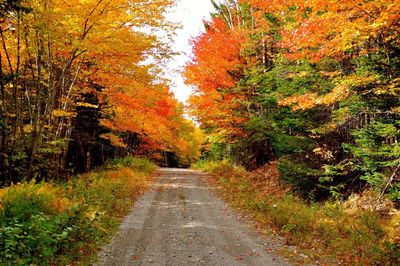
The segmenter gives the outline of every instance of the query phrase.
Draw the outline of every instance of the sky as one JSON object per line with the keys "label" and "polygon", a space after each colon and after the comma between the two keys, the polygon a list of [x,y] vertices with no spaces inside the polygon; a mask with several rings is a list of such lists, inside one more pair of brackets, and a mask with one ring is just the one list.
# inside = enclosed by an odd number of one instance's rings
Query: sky
{"label": "sky", "polygon": [[192,49],[190,43],[191,38],[196,36],[204,31],[203,18],[210,18],[210,13],[214,10],[210,0],[177,0],[177,4],[172,11],[168,14],[167,18],[172,21],[182,24],[182,28],[177,30],[177,34],[174,40],[173,46],[175,51],[182,53],[174,57],[168,65],[167,73],[167,77],[171,79],[175,85],[171,88],[178,100],[182,102],[186,101],[191,93],[191,88],[185,85],[180,72],[181,72],[185,64],[190,58]]}

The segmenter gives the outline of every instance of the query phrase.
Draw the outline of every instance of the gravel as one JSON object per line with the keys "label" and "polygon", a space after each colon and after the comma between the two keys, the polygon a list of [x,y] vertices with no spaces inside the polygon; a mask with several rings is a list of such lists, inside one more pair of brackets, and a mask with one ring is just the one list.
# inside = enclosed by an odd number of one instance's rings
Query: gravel
{"label": "gravel", "polygon": [[126,217],[120,228],[119,232],[110,245],[105,246],[98,256],[100,261],[95,265],[103,265],[107,266],[116,265],[120,266],[127,265],[223,265],[231,266],[236,265],[291,265],[286,260],[268,251],[275,246],[273,242],[269,242],[243,220],[213,192],[214,188],[201,181],[204,174],[193,170],[171,169],[160,169],[158,173],[159,177],[151,190],[138,200],[130,214]]}

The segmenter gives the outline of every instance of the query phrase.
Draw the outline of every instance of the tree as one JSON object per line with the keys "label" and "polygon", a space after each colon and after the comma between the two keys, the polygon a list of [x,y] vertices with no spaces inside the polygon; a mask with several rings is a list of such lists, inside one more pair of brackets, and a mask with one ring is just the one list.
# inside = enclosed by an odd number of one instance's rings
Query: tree
{"label": "tree", "polygon": [[[83,112],[91,112],[92,125],[96,128],[90,136],[84,135],[88,142],[116,145],[114,154],[138,153],[145,154],[146,150],[154,152],[176,147],[174,126],[178,116],[183,116],[182,112],[177,112],[178,104],[169,91],[168,84],[161,78],[159,69],[171,53],[169,45],[160,40],[154,33],[154,29],[172,31],[175,27],[164,19],[165,12],[174,2],[169,0],[134,0],[102,1],[104,0],[74,1],[45,0],[47,1],[1,1],[1,48],[0,53],[1,97],[0,138],[1,164],[0,171],[3,185],[13,181],[32,178],[52,178],[65,175],[63,168],[69,163],[68,149],[79,146],[81,140],[75,139],[84,136],[76,130],[85,128],[76,120],[83,117]],[[90,147],[86,147],[84,158],[85,164],[81,169],[86,170],[92,165]],[[71,143],[71,137],[75,138]]]}
{"label": "tree", "polygon": [[[399,104],[399,58],[399,40],[398,6],[393,0],[383,1],[300,1],[296,0],[274,1],[242,0],[228,1],[218,5],[205,34],[199,36],[194,43],[194,58],[187,68],[187,82],[196,87],[196,93],[191,102],[192,113],[198,116],[202,127],[215,136],[217,154],[225,146],[225,155],[252,169],[270,160],[279,159],[282,177],[306,197],[313,199],[324,199],[330,194],[347,194],[368,184],[384,191],[398,191],[393,173],[397,172],[398,156],[397,151],[398,135],[392,133],[398,130]],[[229,43],[228,39],[220,38],[234,33],[241,37],[236,47],[225,46],[231,51],[220,52],[218,42]],[[233,66],[225,63],[230,53],[240,60]],[[224,100],[236,104],[230,106]],[[230,135],[225,132],[241,132]],[[391,136],[384,137],[389,131]]]}
{"label": "tree", "polygon": [[224,21],[216,17],[208,24],[206,32],[198,37],[193,43],[194,60],[187,65],[185,72],[186,83],[195,87],[195,92],[189,101],[192,114],[196,117],[207,127],[224,128],[226,137],[241,135],[240,125],[247,119],[241,106],[238,101],[243,98],[241,92],[233,90],[235,85],[242,75],[241,67],[243,62],[240,53],[240,43],[242,39],[240,32],[228,28]]}

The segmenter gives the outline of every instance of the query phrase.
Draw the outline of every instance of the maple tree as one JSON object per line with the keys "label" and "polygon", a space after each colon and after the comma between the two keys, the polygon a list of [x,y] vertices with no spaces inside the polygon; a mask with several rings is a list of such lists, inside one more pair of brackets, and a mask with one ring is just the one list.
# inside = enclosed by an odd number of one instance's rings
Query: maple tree
{"label": "maple tree", "polygon": [[220,128],[224,129],[227,137],[243,134],[239,128],[246,119],[245,115],[240,108],[238,101],[244,97],[240,92],[236,92],[233,88],[242,74],[241,66],[242,62],[240,52],[240,43],[242,39],[240,32],[229,30],[227,26],[221,18],[214,18],[207,26],[207,31],[203,34],[193,41],[193,47],[194,58],[187,66],[184,73],[187,83],[195,86],[195,91],[189,100],[191,113],[195,117],[201,122],[210,127]]}

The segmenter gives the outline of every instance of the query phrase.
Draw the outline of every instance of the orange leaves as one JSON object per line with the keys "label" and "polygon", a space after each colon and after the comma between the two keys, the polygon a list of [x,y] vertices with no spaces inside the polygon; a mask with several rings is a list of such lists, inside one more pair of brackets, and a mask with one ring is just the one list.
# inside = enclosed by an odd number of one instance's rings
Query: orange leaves
{"label": "orange leaves", "polygon": [[101,134],[100,137],[102,139],[109,140],[111,145],[115,147],[126,148],[127,146],[119,137],[112,133]]}
{"label": "orange leaves", "polygon": [[396,0],[378,0],[374,1],[352,0],[337,0],[333,1],[313,0],[243,0],[239,2],[251,5],[256,29],[261,27],[267,33],[269,28],[265,20],[264,14],[272,14],[285,23],[280,33],[283,38],[278,45],[288,50],[287,57],[294,60],[305,58],[315,62],[319,61],[324,57],[329,57],[340,59],[345,56],[361,54],[372,48],[370,44],[371,40],[378,39],[385,42],[399,42],[397,37],[400,32],[400,6]]}
{"label": "orange leaves", "polygon": [[289,97],[281,100],[277,103],[282,106],[292,106],[293,111],[294,110],[305,110],[313,108],[316,104],[317,94],[313,93],[309,93],[305,94],[299,95]]}
{"label": "orange leaves", "polygon": [[[324,1],[304,1],[309,10],[307,15],[286,26],[286,28],[281,32],[283,39],[280,44],[280,46],[289,50],[288,57],[293,59],[304,58],[317,62],[324,57],[330,57],[339,59],[345,56],[356,56],[374,48],[370,45],[365,45],[373,39],[384,39],[384,41],[394,41],[394,36],[398,36],[400,32],[399,18],[400,9],[396,0],[380,0],[376,1],[348,0],[340,0],[338,1],[332,1],[328,4]],[[304,13],[303,8],[296,11],[300,14]]]}
{"label": "orange leaves", "polygon": [[[12,77],[12,81],[5,83],[2,97],[10,108],[2,108],[13,116],[15,132],[22,131],[25,135],[15,142],[25,143],[27,155],[38,154],[36,143],[44,143],[49,139],[64,143],[72,139],[73,127],[78,127],[77,131],[83,130],[76,121],[85,112],[84,118],[91,121],[84,126],[97,127],[92,130],[97,132],[98,121],[102,127],[102,139],[119,148],[129,148],[129,152],[138,152],[141,147],[143,154],[150,150],[167,150],[176,152],[179,146],[189,149],[194,126],[187,126],[181,106],[169,91],[169,85],[161,75],[161,69],[172,52],[167,39],[159,36],[160,31],[170,38],[175,25],[165,19],[165,13],[176,0],[27,0],[22,3],[30,8],[29,12],[16,13],[0,23],[14,29],[2,30],[1,67],[5,75]],[[91,140],[97,139],[98,134],[87,134]],[[54,156],[54,161],[61,162],[65,152],[59,158]],[[138,148],[138,141],[147,144]],[[188,131],[183,133],[179,132],[180,128]]]}
{"label": "orange leaves", "polygon": [[278,103],[279,105],[284,106],[292,106],[292,110],[306,110],[311,109],[318,105],[332,105],[350,96],[350,89],[348,85],[344,84],[341,84],[336,87],[329,93],[319,97],[316,93],[309,93],[297,95],[282,99]]}
{"label": "orange leaves", "polygon": [[186,79],[186,83],[195,87],[195,94],[189,99],[191,114],[195,116],[201,121],[204,126],[218,127],[221,131],[223,129],[232,134],[238,134],[238,124],[242,123],[244,120],[238,117],[238,109],[240,106],[237,101],[241,97],[240,93],[232,90],[241,76],[244,62],[241,56],[241,42],[245,40],[242,32],[234,28],[229,27],[222,19],[215,17],[209,23],[206,31],[193,41],[193,51],[194,57],[192,61],[186,66],[184,74]]}
{"label": "orange leaves", "polygon": [[331,105],[342,100],[346,99],[350,94],[350,89],[348,85],[346,84],[341,84],[337,86],[331,92],[317,99],[316,103],[319,104],[327,105]]}
{"label": "orange leaves", "polygon": [[164,117],[168,117],[174,112],[173,107],[174,109],[173,103],[169,102],[168,99],[161,99],[156,102],[156,111],[159,116]]}
{"label": "orange leaves", "polygon": [[[141,140],[140,151],[142,153],[158,151],[172,151],[185,160],[195,159],[199,156],[198,151],[201,144],[195,132],[195,127],[183,117],[182,107],[169,91],[167,85],[161,84],[150,84],[134,87],[136,83],[132,83],[133,88],[128,87],[124,89],[114,89],[106,91],[106,102],[112,106],[104,116],[108,117],[102,120],[102,125],[107,127],[118,133],[130,132],[138,134]],[[109,140],[114,146],[125,145],[112,136],[107,135],[102,137]]]}
{"label": "orange leaves", "polygon": [[[273,0],[266,1],[252,0],[242,0],[243,3],[251,4],[254,13],[273,14],[281,23],[279,31],[282,38],[278,45],[283,51],[286,57],[292,60],[308,60],[314,63],[318,63],[323,59],[333,59],[351,64],[355,61],[359,62],[376,53],[386,54],[383,65],[388,68],[390,66],[393,55],[389,50],[400,45],[398,37],[400,33],[400,6],[396,0],[380,0],[374,1],[352,0],[337,0],[333,1],[313,0],[291,0],[287,1]],[[364,73],[364,77],[351,75],[342,77],[342,80],[337,80],[338,73],[332,72],[320,72],[323,77],[337,84],[334,89],[323,95],[311,92],[300,95],[296,95],[280,100],[279,104],[285,106],[292,106],[294,110],[304,110],[312,108],[317,105],[332,105],[348,97],[355,92],[353,88],[362,88],[371,87],[367,92],[376,94],[389,92],[388,86],[376,83],[376,77],[371,77]],[[256,24],[260,17],[255,15],[256,27],[261,27],[264,32],[268,32],[270,28],[260,23]]]}
{"label": "orange leaves", "polygon": [[[368,75],[364,76],[352,75],[342,77],[338,77],[335,79],[336,83],[336,87],[333,88],[331,92],[323,95],[318,95],[315,93],[308,93],[300,95],[296,95],[286,98],[280,100],[278,105],[285,106],[292,106],[293,110],[305,110],[310,109],[318,105],[332,105],[349,97],[353,92],[352,88],[357,88],[369,86],[379,82],[379,77],[376,75]],[[321,72],[325,76],[335,76],[339,74],[338,72]]]}
{"label": "orange leaves", "polygon": [[164,20],[164,12],[173,1],[169,0],[135,0],[131,1],[123,0],[110,1],[88,0],[86,1],[72,1],[60,3],[57,12],[64,13],[60,23],[69,29],[67,35],[71,46],[84,56],[89,67],[85,69],[86,73],[85,82],[97,84],[104,88],[98,95],[101,100],[102,105],[107,107],[102,109],[103,117],[101,124],[114,132],[101,136],[115,146],[125,148],[126,144],[119,138],[118,134],[129,132],[138,134],[146,144],[140,148],[145,149],[165,149],[174,146],[174,141],[178,138],[173,130],[176,126],[175,116],[182,116],[176,112],[178,104],[169,91],[168,86],[162,83],[157,71],[153,68],[158,62],[153,62],[153,66],[142,63],[150,56],[156,61],[156,54],[169,54],[168,46],[163,46],[157,36],[150,32],[141,30],[142,27],[170,30],[173,26]]}
{"label": "orange leaves", "polygon": [[201,35],[195,40],[193,41],[194,49],[193,47],[194,58],[192,62],[187,65],[185,72],[185,76],[187,83],[194,85],[204,91],[210,91],[219,88],[232,88],[235,84],[235,78],[230,74],[237,71],[241,63],[240,54],[240,42],[241,38],[239,34],[233,31],[228,30],[226,25],[221,19],[215,18],[210,24],[207,32]]}
{"label": "orange leaves", "polygon": [[[46,29],[46,33],[51,36],[54,53],[53,57],[65,64],[71,63],[71,69],[77,69],[76,77],[79,88],[74,96],[78,96],[83,91],[83,87],[92,89],[92,93],[96,93],[100,103],[100,107],[103,115],[101,125],[109,128],[113,133],[104,134],[100,137],[107,140],[116,147],[126,148],[126,144],[117,136],[126,132],[135,133],[140,136],[146,144],[142,149],[167,149],[174,146],[179,137],[174,130],[178,125],[176,118],[184,115],[177,111],[179,104],[169,91],[168,85],[163,82],[154,66],[159,64],[158,55],[162,54],[167,57],[171,51],[151,30],[155,28],[168,31],[175,27],[165,20],[164,13],[174,1],[170,0],[105,0],[73,0],[35,1],[31,1],[35,16],[30,16],[29,19]],[[150,64],[144,62],[150,58],[154,61]],[[53,114],[64,117],[65,113]]]}

